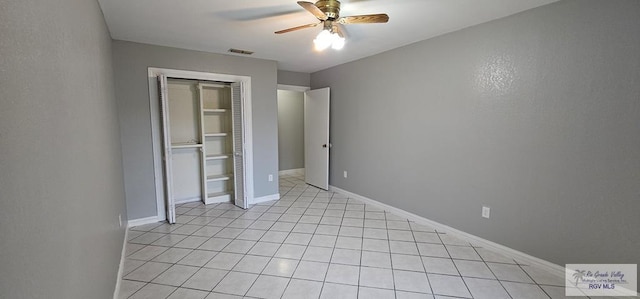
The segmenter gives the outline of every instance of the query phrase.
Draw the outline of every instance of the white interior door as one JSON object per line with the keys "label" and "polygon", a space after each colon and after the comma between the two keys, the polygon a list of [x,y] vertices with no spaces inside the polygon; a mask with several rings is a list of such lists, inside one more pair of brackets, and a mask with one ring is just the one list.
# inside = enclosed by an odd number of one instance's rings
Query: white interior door
{"label": "white interior door", "polygon": [[245,190],[245,161],[244,157],[245,125],[243,115],[244,106],[243,96],[242,98],[243,87],[241,83],[237,82],[231,84],[232,120],[233,142],[233,156],[234,178],[234,204],[239,207],[244,209],[248,209],[248,202]]}
{"label": "white interior door", "polygon": [[162,118],[163,150],[162,156],[165,184],[165,195],[166,217],[168,222],[172,224],[176,222],[175,203],[173,193],[172,166],[171,145],[169,117],[168,86],[166,75],[158,75],[158,82],[160,98],[160,107]]}
{"label": "white interior door", "polygon": [[304,123],[305,157],[305,181],[309,184],[327,190],[329,185],[329,151],[330,147],[329,134],[330,90],[327,86],[327,88],[306,91],[304,98]]}

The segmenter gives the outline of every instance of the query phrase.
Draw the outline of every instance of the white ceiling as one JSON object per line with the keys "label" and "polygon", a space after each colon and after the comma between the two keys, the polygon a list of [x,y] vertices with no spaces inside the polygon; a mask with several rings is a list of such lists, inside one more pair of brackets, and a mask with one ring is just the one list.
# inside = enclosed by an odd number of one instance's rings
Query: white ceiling
{"label": "white ceiling", "polygon": [[553,2],[558,0],[343,0],[340,16],[345,16],[361,14],[387,13],[391,20],[386,24],[360,24],[346,25],[347,42],[344,49],[337,51],[330,49],[320,52],[313,51],[312,41],[322,27],[306,29],[277,36],[272,32],[295,26],[316,22],[315,17],[298,6],[295,0],[99,0],[109,29],[114,39],[226,54],[231,47],[255,52],[253,57],[278,61],[278,69],[305,72],[313,72],[457,30],[503,17]]}

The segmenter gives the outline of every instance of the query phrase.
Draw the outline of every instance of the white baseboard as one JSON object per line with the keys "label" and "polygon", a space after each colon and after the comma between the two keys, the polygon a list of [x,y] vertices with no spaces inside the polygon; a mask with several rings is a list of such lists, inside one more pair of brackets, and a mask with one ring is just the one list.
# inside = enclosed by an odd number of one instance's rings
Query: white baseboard
{"label": "white baseboard", "polygon": [[113,299],[119,299],[122,278],[123,276],[124,266],[126,251],[126,247],[128,239],[128,227],[125,227],[125,232],[124,237],[121,254],[119,266],[117,274],[117,278],[113,296]]}
{"label": "white baseboard", "polygon": [[223,195],[212,197],[207,197],[204,204],[207,205],[211,204],[226,203],[234,203],[230,194],[225,194]]}
{"label": "white baseboard", "polygon": [[190,198],[181,200],[179,201],[175,201],[175,204],[181,204],[195,202],[203,200],[200,198],[202,197],[193,197],[195,198]]}
{"label": "white baseboard", "polygon": [[305,173],[305,168],[297,168],[299,169],[295,169],[283,170],[279,171],[279,175],[304,175]]}
{"label": "white baseboard", "polygon": [[256,204],[269,201],[275,200],[279,200],[280,198],[280,194],[278,193],[276,194],[274,194],[260,197],[256,197],[252,200],[251,204]]}
{"label": "white baseboard", "polygon": [[152,216],[150,217],[143,218],[128,220],[127,228],[128,227],[133,227],[147,224],[159,222],[167,219],[161,216]]}
{"label": "white baseboard", "polygon": [[436,228],[438,231],[447,233],[476,245],[510,257],[518,261],[527,263],[538,267],[564,279],[565,275],[565,267],[544,260],[505,246],[456,229],[446,225],[436,222],[406,211],[348,191],[342,189],[334,186],[330,186],[330,190],[359,200],[408,219],[417,223]]}

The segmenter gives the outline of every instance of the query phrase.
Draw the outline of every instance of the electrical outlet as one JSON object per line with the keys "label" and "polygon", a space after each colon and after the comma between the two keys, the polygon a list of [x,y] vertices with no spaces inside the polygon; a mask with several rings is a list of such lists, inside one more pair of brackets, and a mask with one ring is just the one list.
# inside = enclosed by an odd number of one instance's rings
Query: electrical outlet
{"label": "electrical outlet", "polygon": [[271,182],[273,181],[273,176],[274,175],[270,174],[268,176],[268,181]]}
{"label": "electrical outlet", "polygon": [[482,217],[486,218],[490,218],[490,209],[491,208],[484,206],[482,208]]}
{"label": "electrical outlet", "polygon": [[122,214],[119,214],[119,227],[122,227]]}
{"label": "electrical outlet", "polygon": [[347,172],[348,171],[344,171],[343,175],[345,179],[346,178],[348,177]]}

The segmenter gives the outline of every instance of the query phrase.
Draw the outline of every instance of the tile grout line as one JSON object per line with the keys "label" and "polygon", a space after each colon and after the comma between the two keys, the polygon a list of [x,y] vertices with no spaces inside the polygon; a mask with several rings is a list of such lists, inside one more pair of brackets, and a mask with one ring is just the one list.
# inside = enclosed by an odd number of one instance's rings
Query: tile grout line
{"label": "tile grout line", "polygon": [[518,261],[516,261],[518,268],[526,274],[534,283],[544,294],[548,296],[549,299],[551,299],[552,298],[533,277],[526,271]]}
{"label": "tile grout line", "polygon": [[[424,262],[423,257],[419,249],[420,248],[415,248],[418,250],[418,256],[420,257],[421,263],[422,261],[425,277],[429,285],[429,288],[433,297],[435,298],[435,294],[431,283],[429,279],[428,274],[426,267],[426,265],[424,265]],[[409,227],[409,231],[411,232],[412,236],[413,237],[417,247],[417,243],[418,243],[415,237],[415,232],[413,228],[412,228],[409,220],[407,220]],[[440,237],[438,235],[436,232],[436,236]]]}
{"label": "tile grout line", "polygon": [[495,273],[487,263],[487,262],[482,255],[478,252],[477,248],[471,246],[478,255],[482,261],[483,263],[489,270],[496,279],[507,295],[511,298],[513,298],[513,297],[508,291],[502,282],[503,281],[500,281]]}
{"label": "tile grout line", "polygon": [[461,281],[462,281],[472,299],[473,297],[473,295],[470,290],[468,286],[466,281],[463,279],[462,275],[459,270],[457,266],[453,260],[453,258],[446,245],[442,239],[442,238],[439,233],[438,236],[443,244],[446,251],[450,258],[451,262],[454,266],[459,275]]}
{"label": "tile grout line", "polygon": [[[425,273],[425,276],[429,285],[429,287],[433,298],[434,296],[434,299],[436,295],[434,290],[433,288],[433,284],[432,284],[427,271],[426,266],[424,263],[424,260],[422,255],[420,255],[420,252],[418,248],[418,250],[420,259],[422,263],[423,268]],[[415,239],[414,231],[412,227],[410,226],[412,234],[412,235],[414,238]],[[438,233],[434,230],[436,234],[436,235],[440,240],[442,242]],[[449,254],[448,251],[447,254]]]}
{"label": "tile grout line", "polygon": [[[331,265],[331,261],[333,257],[334,251],[335,253],[335,248],[337,241],[338,236],[341,228],[339,225],[338,230],[338,235],[336,235],[336,241],[335,241],[331,250],[331,255],[328,262],[327,269],[323,277],[322,285],[320,289],[320,293],[318,294],[318,298],[321,298],[329,271],[329,269]],[[323,213],[323,217],[322,215],[320,221],[321,223],[322,219],[326,213],[327,210],[326,207]],[[316,232],[320,224],[319,223],[315,230],[313,235],[312,235],[312,239]],[[305,253],[308,248],[308,246],[306,250],[305,248]],[[333,198],[333,194],[332,196],[331,200]],[[346,205],[345,208],[346,210]]]}
{"label": "tile grout line", "polygon": [[[389,244],[390,260],[391,258],[391,247],[389,231],[386,213],[386,210],[384,213],[385,224],[385,228],[387,232],[388,244]],[[391,271],[392,277],[393,286],[394,294],[394,298],[398,299],[397,298],[397,292],[395,280],[395,274],[392,267],[390,271]],[[365,212],[365,217],[366,215],[366,211]],[[417,251],[417,247],[416,245],[416,249]],[[426,277],[426,272],[425,275]],[[366,209],[366,205],[365,208]]]}

